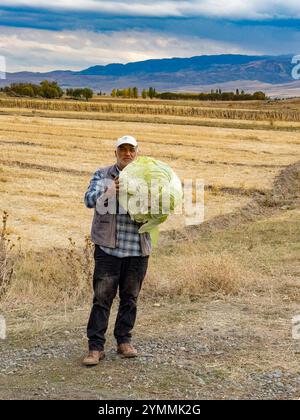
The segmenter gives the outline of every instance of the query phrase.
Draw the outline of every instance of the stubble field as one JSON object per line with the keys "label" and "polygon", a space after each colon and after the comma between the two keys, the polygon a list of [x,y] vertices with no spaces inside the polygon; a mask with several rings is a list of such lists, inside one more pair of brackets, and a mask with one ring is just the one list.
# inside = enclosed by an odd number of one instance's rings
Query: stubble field
{"label": "stubble field", "polygon": [[[230,113],[222,119],[219,112],[207,116],[167,114],[173,105],[166,102],[163,114],[141,114],[133,107],[128,113],[128,100],[117,104],[127,108],[120,112],[70,110],[34,109],[0,105],[0,210],[9,212],[6,235],[16,244],[10,254],[15,270],[0,304],[8,322],[8,339],[1,343],[0,390],[4,397],[43,398],[233,398],[300,398],[299,341],[292,338],[292,318],[300,313],[300,213],[299,209],[300,161],[300,124],[295,116],[299,110],[298,101],[265,105],[268,112],[279,112],[286,117],[275,120],[252,119],[246,112],[241,120]],[[136,338],[142,357],[133,362],[130,368],[130,388],[123,381],[122,371],[128,374],[127,363],[116,358],[110,336],[108,356],[101,368],[88,373],[81,369],[79,359],[86,346],[84,331],[91,299],[92,247],[88,241],[92,212],[84,207],[83,198],[91,176],[97,168],[114,163],[114,140],[124,134],[134,135],[140,142],[140,154],[163,160],[171,166],[181,178],[203,179],[205,184],[205,222],[199,226],[185,228],[183,216],[172,216],[162,227],[159,245],[154,251],[141,296],[139,320],[136,329]],[[265,104],[209,104],[205,108],[220,109],[259,111]],[[181,109],[193,106],[180,103]]]}
{"label": "stubble field", "polygon": [[[114,160],[114,142],[116,138],[127,133],[134,135],[140,140],[140,154],[150,156],[165,161],[177,172],[181,179],[203,179],[206,188],[205,199],[205,221],[231,211],[246,204],[255,192],[264,193],[271,189],[276,175],[285,167],[297,161],[299,154],[299,135],[297,131],[252,130],[179,125],[132,122],[80,120],[73,118],[65,119],[4,115],[0,116],[1,171],[0,176],[1,208],[10,211],[10,224],[13,234],[21,236],[25,245],[38,249],[42,247],[65,246],[68,237],[72,237],[77,241],[82,240],[89,231],[91,211],[83,207],[83,196],[90,178],[97,168],[112,164]],[[173,217],[162,227],[163,231],[170,228],[183,227],[184,220],[180,217]]]}

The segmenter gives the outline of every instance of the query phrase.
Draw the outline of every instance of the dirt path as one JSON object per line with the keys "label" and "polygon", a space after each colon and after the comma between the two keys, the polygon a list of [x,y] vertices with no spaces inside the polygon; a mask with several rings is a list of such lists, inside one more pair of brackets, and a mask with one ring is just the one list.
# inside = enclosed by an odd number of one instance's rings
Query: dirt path
{"label": "dirt path", "polygon": [[[86,348],[85,331],[85,319],[88,314],[88,308],[70,314],[66,319],[62,314],[53,318],[40,318],[46,327],[37,333],[35,324],[28,324],[17,333],[14,328],[6,341],[1,341],[0,378],[0,398],[47,399],[175,399],[226,399],[230,398],[271,399],[300,399],[300,343],[291,338],[291,319],[297,308],[289,305],[279,314],[276,305],[264,307],[236,298],[180,304],[171,302],[160,307],[140,302],[140,312],[135,334],[135,342],[140,354],[139,358],[132,360],[121,359],[116,353],[112,333],[112,322],[109,329],[105,360],[97,367],[88,369],[81,366],[81,358]],[[9,314],[8,325],[13,327],[19,320]],[[115,318],[115,307],[111,319]]]}

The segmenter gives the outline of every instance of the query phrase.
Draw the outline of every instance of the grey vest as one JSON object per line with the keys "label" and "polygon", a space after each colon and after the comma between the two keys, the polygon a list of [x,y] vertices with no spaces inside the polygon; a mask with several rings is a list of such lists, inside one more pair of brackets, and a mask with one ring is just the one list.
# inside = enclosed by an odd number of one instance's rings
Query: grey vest
{"label": "grey vest", "polygon": [[[91,231],[91,238],[92,242],[100,246],[103,246],[111,248],[116,248],[116,214],[99,214],[95,207]],[[140,243],[143,256],[148,256],[152,251],[150,235],[147,231],[146,233],[140,234]],[[109,167],[103,168],[103,172],[104,178],[113,180],[118,174],[117,168],[116,164]]]}

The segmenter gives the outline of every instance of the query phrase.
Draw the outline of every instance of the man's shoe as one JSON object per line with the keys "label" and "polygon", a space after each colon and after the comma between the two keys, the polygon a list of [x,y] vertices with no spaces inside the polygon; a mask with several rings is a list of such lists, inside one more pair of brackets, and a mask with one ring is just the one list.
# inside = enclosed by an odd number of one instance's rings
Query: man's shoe
{"label": "man's shoe", "polygon": [[122,343],[117,346],[117,351],[122,357],[126,358],[130,358],[137,357],[137,350],[129,343]]}
{"label": "man's shoe", "polygon": [[93,366],[99,364],[99,361],[103,359],[104,359],[105,355],[104,351],[100,351],[90,350],[87,356],[83,359],[82,364],[86,366]]}

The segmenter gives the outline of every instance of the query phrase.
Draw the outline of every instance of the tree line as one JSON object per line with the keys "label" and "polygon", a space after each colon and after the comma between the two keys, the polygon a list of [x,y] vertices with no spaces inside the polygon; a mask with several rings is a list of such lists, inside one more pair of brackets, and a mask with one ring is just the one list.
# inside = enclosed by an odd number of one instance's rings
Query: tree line
{"label": "tree line", "polygon": [[[268,99],[265,93],[261,91],[258,91],[251,94],[238,89],[234,92],[222,92],[221,89],[211,90],[211,93],[191,93],[169,92],[163,92],[161,93],[157,92],[155,88],[151,87],[148,89],[143,89],[140,96],[144,99],[151,98],[149,99],[156,98],[170,100],[197,100],[220,101],[232,101],[237,100],[241,101],[246,100],[264,100]],[[111,97],[138,98],[139,96],[139,92],[136,86],[123,89],[113,89],[111,93]]]}
{"label": "tree line", "polygon": [[35,98],[58,99],[65,95],[68,97],[75,99],[83,99],[88,100],[92,98],[94,93],[92,89],[88,88],[78,88],[74,89],[72,88],[64,90],[59,86],[57,82],[44,80],[39,85],[31,83],[13,83],[9,86],[4,87],[0,89],[0,91],[5,93],[10,96],[23,96]]}
{"label": "tree line", "polygon": [[190,93],[170,92],[157,93],[155,97],[162,99],[173,100],[199,100],[206,101],[204,100],[211,101],[234,101],[257,100],[264,100],[268,99],[265,93],[261,91],[254,92],[253,94],[247,93],[238,89],[234,92],[222,92],[220,88],[215,91],[213,90],[209,93]]}
{"label": "tree line", "polygon": [[32,83],[13,83],[9,86],[0,89],[3,92],[11,96],[20,96],[37,97],[48,98],[46,99],[60,98],[63,96],[64,92],[56,82],[50,82],[46,80],[37,85]]}
{"label": "tree line", "polygon": [[111,96],[113,97],[117,97],[134,98],[138,98],[139,96],[138,88],[136,87],[128,87],[130,88],[120,89],[113,89],[111,93]]}
{"label": "tree line", "polygon": [[[264,100],[268,99],[265,93],[261,91],[258,91],[251,94],[238,89],[233,92],[223,92],[219,89],[213,90],[209,93],[196,93],[168,92],[157,92],[155,88],[151,87],[147,89],[142,89],[141,94],[140,95],[137,87],[129,87],[122,89],[113,89],[111,92],[111,97],[115,98],[119,97],[128,98],[139,98],[140,96],[144,99],[151,98],[149,99],[155,98],[169,100],[192,100],[223,101]],[[78,100],[83,99],[87,101],[93,97],[94,93],[92,89],[88,88],[69,88],[65,91],[59,86],[57,82],[44,80],[38,85],[31,83],[13,83],[9,86],[0,89],[0,90],[8,95],[13,96],[39,97],[49,99],[58,99],[65,95],[67,97]],[[103,95],[101,91],[99,95]]]}
{"label": "tree line", "polygon": [[[140,95],[139,96],[139,91],[137,87],[127,87],[129,88],[121,89],[113,89],[110,96],[115,97],[134,98],[138,98]],[[152,98],[156,97],[157,93],[155,89],[155,88],[150,87],[149,89],[143,89],[141,93],[141,96],[141,97],[145,99],[149,97],[149,98],[153,99]]]}

